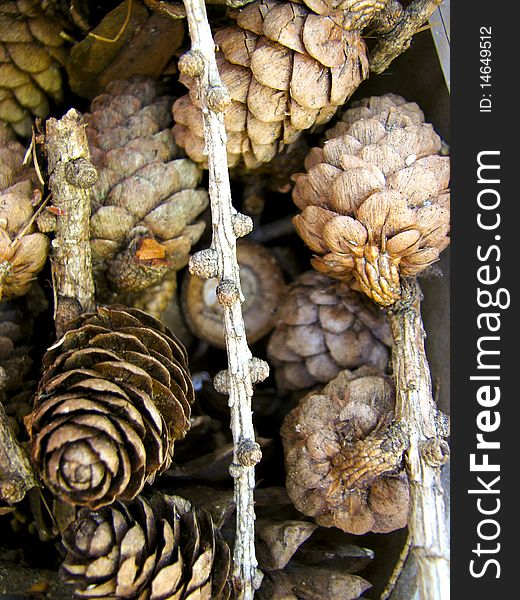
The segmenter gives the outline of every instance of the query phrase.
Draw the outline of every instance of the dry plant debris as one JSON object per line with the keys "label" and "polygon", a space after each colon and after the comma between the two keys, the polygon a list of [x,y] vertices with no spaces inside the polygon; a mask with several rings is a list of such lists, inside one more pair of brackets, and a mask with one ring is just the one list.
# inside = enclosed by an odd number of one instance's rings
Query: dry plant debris
{"label": "dry plant debris", "polygon": [[[449,455],[447,419],[436,409],[424,347],[417,275],[436,260],[449,241],[449,163],[438,136],[416,103],[392,94],[347,102],[368,74],[380,71],[408,46],[438,0],[353,0],[216,0],[212,1],[122,0],[105,4],[77,0],[0,0],[0,335],[0,540],[0,594],[151,600],[254,600],[346,600],[390,594],[397,575],[378,582],[378,569],[398,560],[386,550],[365,548],[366,532],[407,532],[406,550],[419,567],[415,584],[422,600],[445,600],[448,564],[440,468]],[[310,273],[305,243],[314,255]]]}

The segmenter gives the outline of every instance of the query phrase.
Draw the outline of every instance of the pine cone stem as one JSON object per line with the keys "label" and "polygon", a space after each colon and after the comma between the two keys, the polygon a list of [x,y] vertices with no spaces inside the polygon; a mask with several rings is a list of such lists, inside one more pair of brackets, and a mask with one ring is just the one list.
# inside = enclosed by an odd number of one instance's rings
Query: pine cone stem
{"label": "pine cone stem", "polygon": [[[372,72],[379,74],[386,70],[393,61],[397,57],[410,47],[411,42],[414,35],[419,32],[421,28],[441,3],[442,5],[443,0],[414,0],[407,8],[403,10],[399,20],[391,30],[386,34],[382,35],[380,40],[370,56],[370,68]],[[396,9],[393,7],[394,3],[390,3],[389,11]]]}
{"label": "pine cone stem", "polygon": [[56,236],[52,243],[52,266],[55,300],[55,321],[58,338],[64,333],[66,323],[83,312],[89,312],[95,310],[94,283],[92,273],[90,238],[90,188],[97,179],[97,173],[90,161],[90,154],[81,115],[72,108],[61,120],[49,119],[46,125],[46,145],[53,203],[57,210]]}
{"label": "pine cone stem", "polygon": [[414,560],[417,566],[417,577],[418,599],[423,600],[440,600],[449,596],[449,545],[444,506],[444,493],[440,478],[440,467],[448,458],[449,450],[445,441],[448,434],[448,418],[437,409],[432,393],[431,377],[424,346],[425,335],[420,310],[422,295],[416,280],[405,280],[405,285],[410,287],[409,294],[412,300],[407,306],[390,315],[394,344],[392,352],[393,369],[396,383],[396,420],[408,432],[409,444],[404,456],[410,488],[409,543],[410,547],[408,560]]}
{"label": "pine cone stem", "polygon": [[3,405],[0,402],[0,500],[9,503],[15,503],[21,501],[28,490],[37,485],[36,477],[25,453],[17,441],[10,427]]}
{"label": "pine cone stem", "polygon": [[254,464],[260,460],[260,450],[254,439],[251,405],[254,384],[268,375],[267,363],[253,358],[247,343],[241,305],[243,297],[240,285],[239,270],[236,254],[236,238],[251,229],[250,219],[237,213],[232,204],[227,159],[224,111],[230,100],[226,90],[220,79],[215,56],[215,48],[203,0],[184,0],[192,46],[190,51],[180,62],[178,67],[196,78],[201,101],[204,124],[205,148],[208,156],[209,176],[209,190],[213,228],[211,249],[195,254],[190,262],[190,271],[200,276],[218,277],[217,298],[223,306],[226,343],[229,370],[217,376],[220,388],[228,392],[234,448],[234,457],[231,473],[235,481],[235,498],[237,513],[233,574],[237,581],[238,597],[242,600],[252,600],[255,592],[261,582],[261,575],[257,568],[254,538],[255,517],[253,492],[255,484]]}

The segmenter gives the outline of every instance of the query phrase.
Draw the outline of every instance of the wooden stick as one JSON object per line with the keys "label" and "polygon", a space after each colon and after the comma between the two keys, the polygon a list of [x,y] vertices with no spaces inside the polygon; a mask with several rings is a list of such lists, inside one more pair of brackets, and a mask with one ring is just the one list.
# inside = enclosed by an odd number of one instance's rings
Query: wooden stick
{"label": "wooden stick", "polygon": [[251,600],[262,579],[261,573],[257,568],[255,549],[255,517],[253,492],[255,484],[254,466],[261,458],[260,446],[255,442],[251,406],[253,384],[266,378],[269,370],[266,362],[253,358],[247,343],[241,305],[243,298],[236,255],[236,238],[249,234],[252,229],[252,221],[248,216],[238,213],[232,205],[226,150],[226,133],[224,123],[224,112],[230,103],[230,98],[220,79],[215,58],[215,47],[207,17],[204,0],[184,0],[191,41],[191,50],[179,60],[179,70],[195,78],[203,115],[205,144],[205,151],[208,157],[209,187],[213,232],[211,247],[192,256],[189,267],[191,273],[206,278],[218,277],[217,298],[223,307],[228,369],[217,374],[214,384],[218,391],[229,393],[229,401],[234,448],[234,456],[230,471],[234,479],[234,494],[237,511],[233,574],[238,599]]}
{"label": "wooden stick", "polygon": [[51,118],[47,120],[45,143],[48,158],[49,180],[56,218],[56,231],[52,246],[51,260],[55,299],[55,311],[54,316],[58,338],[64,333],[68,321],[82,313],[95,310],[95,293],[92,272],[90,238],[90,188],[97,179],[97,171],[90,161],[90,155],[85,130],[80,113],[71,108],[61,120]]}
{"label": "wooden stick", "polygon": [[376,18],[382,30],[383,26],[390,30],[380,36],[380,40],[372,52],[370,58],[370,68],[372,72],[379,74],[386,70],[393,60],[410,47],[413,36],[420,31],[422,27],[443,0],[413,0],[406,9],[399,10],[397,2],[391,1]]}
{"label": "wooden stick", "polygon": [[24,451],[18,443],[14,434],[10,426],[2,403],[0,401],[0,500],[9,504],[13,504],[22,500],[28,490],[37,485],[37,479],[30,463]]}
{"label": "wooden stick", "polygon": [[396,419],[408,434],[409,445],[404,458],[410,485],[409,546],[408,560],[414,560],[417,570],[418,600],[442,600],[449,598],[450,590],[449,551],[448,532],[445,517],[444,494],[440,478],[440,468],[449,458],[449,448],[445,440],[449,433],[448,418],[437,409],[432,394],[431,377],[424,346],[425,335],[420,312],[421,292],[416,280],[403,281],[410,301],[405,307],[389,315],[394,341],[392,360],[397,393],[396,398]]}

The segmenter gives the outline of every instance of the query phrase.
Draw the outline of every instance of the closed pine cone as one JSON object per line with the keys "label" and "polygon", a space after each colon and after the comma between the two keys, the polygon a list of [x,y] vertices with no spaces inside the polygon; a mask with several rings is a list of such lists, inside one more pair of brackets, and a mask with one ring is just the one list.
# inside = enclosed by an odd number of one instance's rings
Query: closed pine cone
{"label": "closed pine cone", "polygon": [[136,78],[129,81],[118,81],[110,84],[105,92],[92,101],[91,114],[84,116],[88,124],[87,133],[93,162],[99,171],[99,178],[93,188],[93,206],[91,222],[92,254],[98,294],[103,301],[111,301],[120,292],[139,292],[161,281],[166,274],[184,267],[188,262],[191,246],[198,241],[205,227],[204,222],[194,220],[208,205],[207,191],[195,189],[202,173],[190,159],[180,158],[182,152],[175,146],[170,129],[172,97],[160,95],[159,85],[151,79]]}
{"label": "closed pine cone", "polygon": [[4,393],[16,390],[21,386],[32,364],[29,354],[30,348],[27,344],[27,333],[24,326],[24,313],[16,303],[11,301],[0,304],[0,402],[3,398]]}
{"label": "closed pine cone", "polygon": [[4,0],[0,5],[0,120],[11,124],[15,131],[22,136],[30,136],[34,117],[46,117],[49,112],[49,99],[55,102],[62,101],[62,79],[59,66],[65,64],[66,54],[64,38],[60,35],[62,28],[58,21],[42,13],[41,2],[34,0]]}
{"label": "closed pine cone", "polygon": [[82,508],[76,522],[70,525],[62,539],[68,553],[60,571],[62,579],[74,586],[77,597],[147,600],[164,600],[171,598],[182,600],[224,600],[230,597],[229,575],[230,563],[230,550],[205,509],[193,507],[188,501],[176,496],[155,494],[149,498],[139,497],[128,503],[119,502],[94,512]]}
{"label": "closed pine cone", "polygon": [[407,523],[409,496],[408,481],[401,465],[403,452],[406,446],[405,438],[399,427],[392,423],[394,416],[395,394],[392,380],[370,367],[362,367],[354,371],[343,371],[321,391],[309,393],[285,418],[281,431],[285,454],[287,491],[296,508],[306,515],[314,517],[320,525],[337,527],[348,533],[361,534],[371,531],[381,533],[404,527]]}
{"label": "closed pine cone", "polygon": [[393,305],[401,296],[401,278],[415,275],[437,260],[441,251],[449,244],[449,157],[440,156],[441,141],[430,124],[424,123],[424,115],[418,106],[392,94],[361,100],[344,113],[341,121],[332,128],[322,149],[314,148],[306,159],[307,174],[296,174],[293,200],[303,212],[293,219],[300,236],[316,255],[312,262],[316,269],[334,277],[352,282],[376,302],[385,307]]}
{"label": "closed pine cone", "polygon": [[49,240],[44,234],[36,232],[32,222],[35,206],[41,199],[40,187],[34,169],[23,165],[25,151],[21,144],[12,140],[12,131],[6,126],[0,123],[0,300],[21,296],[27,293],[33,280],[45,264],[49,247]]}
{"label": "closed pine cone", "polygon": [[[383,0],[306,0],[294,2],[283,0],[257,0],[229,14],[237,24],[215,32],[219,73],[233,101],[224,116],[228,138],[227,149],[229,166],[234,166],[243,161],[247,169],[253,169],[270,160],[284,147],[296,141],[304,130],[327,122],[368,75],[368,59],[360,31],[387,2]],[[184,74],[181,78],[191,92],[176,101],[173,111],[176,124],[174,130],[176,140],[196,162],[206,164],[201,111],[192,79]]]}
{"label": "closed pine cone", "polygon": [[336,281],[320,273],[310,271],[299,276],[292,285],[289,293],[278,311],[276,328],[269,341],[267,351],[271,363],[276,369],[276,378],[279,389],[286,391],[308,388],[318,383],[326,383],[338,375],[342,369],[370,365],[386,370],[388,363],[388,347],[392,345],[391,330],[385,314],[374,306],[364,295],[351,289],[348,283]]}
{"label": "closed pine cone", "polygon": [[136,496],[147,482],[153,481],[155,474],[167,468],[171,462],[174,440],[184,437],[189,425],[190,407],[195,397],[188,367],[186,351],[170,331],[154,318],[138,310],[115,306],[98,309],[96,313],[82,315],[73,321],[64,337],[48,350],[43,361],[45,373],[40,383],[33,412],[28,420],[33,460],[44,482],[55,495],[70,503],[95,508],[111,503],[115,498],[130,499]]}

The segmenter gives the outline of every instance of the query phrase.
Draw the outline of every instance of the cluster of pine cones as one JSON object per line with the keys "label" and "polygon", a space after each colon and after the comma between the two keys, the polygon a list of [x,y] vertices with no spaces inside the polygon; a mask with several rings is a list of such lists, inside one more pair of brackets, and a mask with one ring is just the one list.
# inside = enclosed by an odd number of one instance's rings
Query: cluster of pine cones
{"label": "cluster of pine cones", "polygon": [[[0,0],[0,414],[28,456],[39,483],[18,505],[5,503],[2,438],[0,447],[0,546],[41,544],[52,556],[46,562],[24,553],[25,567],[54,568],[77,597],[147,600],[241,599],[240,581],[231,572],[234,531],[231,461],[233,456],[227,399],[212,388],[212,377],[227,365],[223,317],[214,279],[203,280],[186,272],[190,255],[212,243],[203,114],[196,78],[179,72],[176,61],[190,46],[185,22],[153,9],[159,3],[139,0],[105,3],[59,0]],[[271,365],[273,376],[259,388],[253,402],[257,439],[263,451],[256,501],[256,545],[263,581],[256,594],[259,599],[357,599],[371,586],[364,576],[374,553],[352,544],[352,535],[392,532],[407,525],[409,486],[401,455],[407,443],[394,417],[395,393],[390,364],[392,336],[386,312],[400,309],[405,281],[432,265],[449,243],[449,162],[438,135],[417,104],[393,93],[348,101],[370,72],[369,36],[377,36],[400,2],[384,0],[249,0],[238,7],[208,6],[219,73],[232,101],[225,113],[228,161],[234,198],[260,227],[237,245],[247,338]],[[64,114],[72,106],[81,110],[96,180],[91,189],[90,239],[96,308],[70,321],[61,339],[53,339],[52,251],[58,211],[53,205],[45,153],[45,118]]]}

